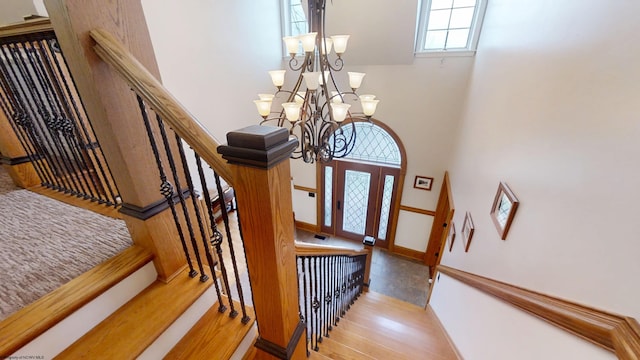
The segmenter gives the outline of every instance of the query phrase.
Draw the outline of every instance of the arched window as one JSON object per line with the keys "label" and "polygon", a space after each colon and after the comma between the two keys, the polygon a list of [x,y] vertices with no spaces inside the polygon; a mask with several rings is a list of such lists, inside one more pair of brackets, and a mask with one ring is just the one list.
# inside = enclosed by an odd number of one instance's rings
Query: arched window
{"label": "arched window", "polygon": [[[401,152],[394,138],[384,129],[376,124],[368,122],[355,122],[356,142],[353,149],[348,156],[344,157],[347,159],[380,163],[399,166],[401,165]],[[342,128],[344,133],[345,138],[349,138],[353,130],[353,126],[347,125]]]}

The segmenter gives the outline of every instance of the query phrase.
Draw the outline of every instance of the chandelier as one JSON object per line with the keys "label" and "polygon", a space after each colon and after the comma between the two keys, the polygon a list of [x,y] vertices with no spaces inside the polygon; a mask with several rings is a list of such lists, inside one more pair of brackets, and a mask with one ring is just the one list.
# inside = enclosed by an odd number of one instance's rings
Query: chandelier
{"label": "chandelier", "polygon": [[[290,69],[297,74],[297,80],[291,89],[283,89],[286,70],[269,71],[272,81],[277,90],[274,94],[259,94],[259,100],[254,101],[262,118],[261,125],[272,124],[289,129],[290,136],[298,140],[298,146],[291,157],[295,159],[302,158],[306,163],[321,162],[328,162],[335,158],[343,158],[351,153],[356,141],[356,132],[355,121],[370,121],[378,103],[374,95],[357,95],[356,91],[362,83],[365,73],[347,72],[350,91],[340,91],[335,75],[343,69],[344,64],[342,56],[346,50],[349,35],[336,35],[327,37],[325,30],[325,10],[326,0],[309,0],[307,13],[310,32],[299,36],[283,38],[290,57],[288,64]],[[296,57],[301,45],[304,52],[304,60]],[[273,102],[279,102],[281,106],[277,111],[272,111]],[[358,103],[361,111],[356,113],[350,106]],[[331,55],[332,47],[335,55]]]}

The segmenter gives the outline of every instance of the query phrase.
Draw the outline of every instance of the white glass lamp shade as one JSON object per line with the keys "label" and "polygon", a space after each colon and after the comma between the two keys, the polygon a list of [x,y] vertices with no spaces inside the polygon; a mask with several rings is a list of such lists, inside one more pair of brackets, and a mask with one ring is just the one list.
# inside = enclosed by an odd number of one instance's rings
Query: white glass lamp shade
{"label": "white glass lamp shade", "polygon": [[358,89],[361,85],[363,79],[366,74],[365,73],[353,72],[348,72],[349,82],[351,88],[355,90],[356,89]]}
{"label": "white glass lamp shade", "polygon": [[333,43],[333,47],[336,54],[340,55],[346,51],[347,43],[348,43],[349,35],[335,35],[331,37]]}
{"label": "white glass lamp shade", "polygon": [[[327,54],[331,52],[333,42],[331,38],[327,38],[325,37],[321,42],[321,46],[322,54]],[[326,44],[326,48],[325,50],[325,46]]]}
{"label": "white glass lamp shade", "polygon": [[349,104],[339,103],[335,103],[331,105],[333,117],[336,122],[343,122],[346,117],[349,109],[351,105]]}
{"label": "white glass lamp shade", "polygon": [[260,100],[268,100],[270,101],[274,98],[274,94],[258,94]]}
{"label": "white glass lamp shade", "polygon": [[254,100],[254,104],[255,103],[259,113],[263,118],[266,118],[269,114],[271,110],[272,101],[270,100],[266,100],[260,99],[262,100]]}
{"label": "white glass lamp shade", "polygon": [[311,32],[313,33],[309,33],[301,35],[300,34],[300,39],[302,43],[303,49],[306,52],[310,52],[314,51],[315,47],[315,43],[317,34],[316,32]]}
{"label": "white glass lamp shade", "polygon": [[[323,85],[324,83],[324,82],[323,78],[322,73],[319,72],[319,85]],[[330,71],[326,70],[328,71],[324,71],[324,79],[325,79],[329,80],[330,76]]]}
{"label": "white glass lamp shade", "polygon": [[[363,111],[364,115],[369,117],[373,115],[375,113],[377,105],[380,101],[370,98],[368,99],[361,96],[360,98]],[[370,96],[372,95],[367,95]]]}
{"label": "white glass lamp shade", "polygon": [[290,122],[294,122],[298,120],[300,116],[300,112],[301,104],[294,102],[286,102],[288,103],[283,103],[282,106],[284,108],[286,117]]}
{"label": "white glass lamp shade", "polygon": [[359,98],[362,100],[374,100],[376,96],[375,95],[368,94],[364,94],[359,96]]}
{"label": "white glass lamp shade", "polygon": [[298,51],[300,41],[298,37],[290,36],[286,36],[288,37],[283,37],[287,50],[288,53],[294,56]]}
{"label": "white glass lamp shade", "polygon": [[318,88],[319,84],[319,80],[320,72],[304,72],[303,75],[307,89],[311,90],[315,90]]}
{"label": "white glass lamp shade", "polygon": [[343,101],[341,96],[339,92],[337,91],[331,91],[331,99],[332,103],[342,103]]}
{"label": "white glass lamp shade", "polygon": [[301,104],[304,102],[305,98],[306,92],[302,91],[298,92],[297,92],[294,98],[294,101],[299,104]]}
{"label": "white glass lamp shade", "polygon": [[276,87],[280,88],[284,83],[284,78],[286,71],[287,70],[275,70],[273,71],[269,71],[269,75],[271,76],[272,82]]}

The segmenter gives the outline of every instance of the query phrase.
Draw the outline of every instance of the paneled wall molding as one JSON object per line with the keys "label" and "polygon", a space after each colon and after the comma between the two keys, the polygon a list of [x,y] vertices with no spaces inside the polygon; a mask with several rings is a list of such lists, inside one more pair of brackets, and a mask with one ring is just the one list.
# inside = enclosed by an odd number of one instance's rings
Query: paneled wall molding
{"label": "paneled wall molding", "polygon": [[433,210],[427,210],[414,207],[412,207],[404,205],[400,205],[400,210],[402,210],[431,216],[435,216],[436,212]]}
{"label": "paneled wall molding", "polygon": [[633,318],[615,314],[536,292],[480,276],[445,266],[439,264],[437,271],[472,287],[542,319],[556,326],[614,353],[620,359],[636,360],[640,358],[640,324]]}

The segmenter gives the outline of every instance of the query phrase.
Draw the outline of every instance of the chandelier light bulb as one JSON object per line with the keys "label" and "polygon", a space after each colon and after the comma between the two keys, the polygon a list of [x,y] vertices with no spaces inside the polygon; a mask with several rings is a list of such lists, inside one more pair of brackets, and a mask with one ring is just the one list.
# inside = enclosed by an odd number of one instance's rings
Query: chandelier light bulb
{"label": "chandelier light bulb", "polygon": [[306,86],[308,90],[315,90],[319,87],[319,82],[320,72],[306,72],[302,74],[304,78]]}
{"label": "chandelier light bulb", "polygon": [[333,35],[335,36],[331,36],[331,37],[333,44],[334,50],[339,57],[342,54],[346,51],[347,43],[348,43],[349,35]]}
{"label": "chandelier light bulb", "polygon": [[293,58],[297,52],[298,52],[300,40],[298,37],[294,36],[285,36],[287,37],[283,37],[283,39],[286,45],[287,51]]}
{"label": "chandelier light bulb", "polygon": [[259,113],[262,117],[266,119],[266,117],[270,114],[271,110],[272,101],[270,100],[254,100],[254,104],[255,103]]}
{"label": "chandelier light bulb", "polygon": [[368,117],[370,117],[375,113],[377,105],[379,102],[379,100],[363,98],[362,95],[360,98],[363,111],[364,115]]}
{"label": "chandelier light bulb", "polygon": [[300,112],[301,104],[294,102],[286,102],[288,103],[283,103],[282,106],[284,108],[286,117],[290,122],[294,122],[298,120],[300,116]]}
{"label": "chandelier light bulb", "polygon": [[287,70],[275,70],[273,71],[269,71],[269,75],[271,76],[272,82],[278,89],[280,89],[284,83],[284,78],[286,71]]}
{"label": "chandelier light bulb", "polygon": [[[329,38],[325,37],[321,42],[321,46],[322,54],[325,55],[331,52],[333,42],[331,38]],[[325,43],[326,45],[326,50],[325,47]]]}
{"label": "chandelier light bulb", "polygon": [[353,72],[348,72],[349,82],[350,86],[354,91],[360,87],[363,79],[366,74],[365,73]]}
{"label": "chandelier light bulb", "polygon": [[364,94],[359,96],[359,98],[362,100],[374,100],[376,96],[375,95],[368,94]]}
{"label": "chandelier light bulb", "polygon": [[315,48],[317,32],[312,32],[306,34],[300,35],[300,39],[302,43],[303,49],[306,52],[313,52]]}
{"label": "chandelier light bulb", "polygon": [[274,96],[274,94],[258,94],[260,100],[269,100],[269,101],[273,100]]}
{"label": "chandelier light bulb", "polygon": [[336,122],[343,122],[346,117],[349,109],[351,105],[349,104],[339,103],[335,103],[331,105],[333,117]]}

